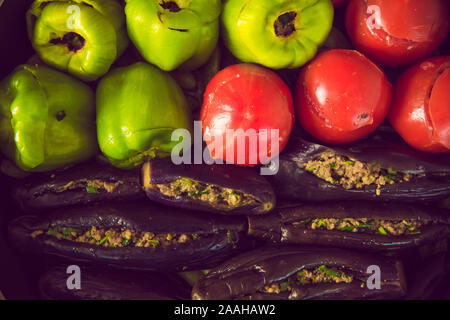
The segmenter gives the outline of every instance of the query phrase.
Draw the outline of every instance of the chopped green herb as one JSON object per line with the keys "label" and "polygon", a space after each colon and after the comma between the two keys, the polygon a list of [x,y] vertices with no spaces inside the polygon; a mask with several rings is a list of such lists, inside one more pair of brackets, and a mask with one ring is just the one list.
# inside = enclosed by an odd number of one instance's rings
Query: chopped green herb
{"label": "chopped green herb", "polygon": [[351,166],[349,165],[354,165],[355,163],[355,161],[349,160],[345,162],[347,164],[345,165]]}
{"label": "chopped green herb", "polygon": [[149,242],[154,248],[160,245],[160,242],[157,240],[151,239],[153,240],[148,240],[148,244]]}
{"label": "chopped green herb", "polygon": [[183,178],[179,180],[181,183],[187,185],[191,186],[193,184],[191,180],[184,178]]}
{"label": "chopped green herb", "polygon": [[55,230],[57,229],[49,229],[46,233],[46,235],[57,236],[59,233]]}
{"label": "chopped green herb", "polygon": [[317,222],[317,227],[327,226],[326,225],[325,220],[323,218],[317,219],[315,220],[319,220]]}
{"label": "chopped green herb", "polygon": [[287,290],[288,288],[288,282],[283,282],[281,283],[280,284],[280,291],[282,292]]}
{"label": "chopped green herb", "polygon": [[76,233],[78,235],[82,234],[83,232],[82,230],[73,228],[64,228],[63,230],[63,234],[65,237],[69,236],[73,233]]}
{"label": "chopped green herb", "polygon": [[240,198],[240,195],[234,192],[233,192],[230,194],[238,199]]}
{"label": "chopped green herb", "polygon": [[393,170],[389,168],[388,171],[389,174],[392,175],[396,175],[399,173],[395,170]]}
{"label": "chopped green herb", "polygon": [[122,246],[126,246],[130,243],[131,239],[127,238],[125,238],[122,243]]}
{"label": "chopped green herb", "polygon": [[315,171],[315,168],[310,168],[308,169],[306,170],[312,173]]}
{"label": "chopped green herb", "polygon": [[318,270],[322,271],[327,275],[334,277],[338,277],[342,276],[342,272],[337,271],[332,269],[327,268],[325,265],[321,265],[321,266],[317,268]]}
{"label": "chopped green herb", "polygon": [[336,167],[336,163],[331,163],[329,164],[330,168],[335,168]]}
{"label": "chopped green herb", "polygon": [[383,235],[387,235],[387,233],[385,229],[381,226],[378,228],[379,233]]}
{"label": "chopped green herb", "polygon": [[353,231],[355,228],[355,226],[350,225],[348,226],[347,226],[339,228],[339,230],[344,231]]}
{"label": "chopped green herb", "polygon": [[107,233],[103,239],[102,238],[98,244],[101,245],[105,242],[106,242],[108,238],[113,234],[111,233]]}
{"label": "chopped green herb", "polygon": [[193,240],[197,240],[199,236],[198,234],[191,234]]}
{"label": "chopped green herb", "polygon": [[86,192],[90,194],[95,194],[100,193],[97,188],[96,188],[92,186],[86,186]]}

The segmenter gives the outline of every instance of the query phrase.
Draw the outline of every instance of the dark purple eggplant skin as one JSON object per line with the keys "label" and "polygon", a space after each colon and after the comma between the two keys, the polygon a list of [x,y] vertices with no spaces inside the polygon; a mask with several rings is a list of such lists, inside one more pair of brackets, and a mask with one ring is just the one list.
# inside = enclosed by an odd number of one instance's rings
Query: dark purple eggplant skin
{"label": "dark purple eggplant skin", "polygon": [[445,267],[445,260],[447,253],[442,253],[433,256],[425,260],[418,263],[415,261],[408,266],[414,268],[408,278],[409,286],[407,295],[403,298],[406,300],[430,300],[439,299],[442,292],[442,286],[445,282],[445,278],[447,274]]}
{"label": "dark purple eggplant skin", "polygon": [[[269,212],[276,206],[276,198],[275,193],[270,183],[256,171],[251,168],[232,165],[221,165],[215,164],[211,165],[203,164],[199,165],[189,164],[174,165],[169,159],[154,159],[144,164],[142,168],[142,181],[146,194],[151,200],[172,206],[230,215],[236,215],[241,214],[245,215],[262,214]],[[253,195],[258,200],[257,204],[240,207],[225,211],[220,210],[209,204],[181,197],[173,197],[162,194],[151,185],[160,184],[168,184],[180,178],[186,178],[198,181],[203,183],[212,184]]]}
{"label": "dark purple eggplant skin", "polygon": [[72,274],[67,273],[67,266],[55,266],[45,272],[39,279],[38,286],[41,297],[46,300],[190,300],[191,287],[182,279],[175,274],[168,274],[160,272],[143,272],[116,270],[80,265],[80,279],[81,289],[68,289],[67,284],[67,279]]}
{"label": "dark purple eggplant skin", "polygon": [[355,274],[370,276],[366,273],[368,266],[375,265],[380,266],[381,274],[381,290],[371,290],[356,283],[344,284],[340,283],[336,284],[327,283],[304,287],[302,291],[296,298],[300,300],[317,299],[393,299],[400,298],[406,294],[406,282],[404,276],[403,266],[400,260],[350,251],[332,248],[281,246],[272,245],[244,253],[236,256],[212,270],[195,285],[192,292],[192,298],[198,300],[249,299],[271,300],[288,298],[288,293],[284,292],[277,294],[261,293],[257,291],[269,284],[283,280],[305,268],[314,268],[324,265],[328,267],[343,267]]}
{"label": "dark purple eggplant skin", "polygon": [[[19,217],[11,222],[8,229],[10,245],[23,252],[40,255],[44,254],[69,260],[108,265],[119,268],[142,270],[186,271],[212,267],[223,261],[239,250],[239,241],[247,228],[246,221],[237,217],[226,217],[176,209],[155,204],[149,201],[144,202],[96,206],[76,207],[68,209],[56,210],[47,215]],[[167,246],[147,247],[105,247],[87,243],[79,243],[63,239],[59,240],[55,237],[43,234],[34,238],[30,236],[32,232],[38,230],[46,230],[59,227],[67,227],[83,229],[93,226],[100,228],[121,227],[133,230],[157,233],[188,234],[199,234],[199,239]]]}
{"label": "dark purple eggplant skin", "polygon": [[[248,236],[274,243],[279,243],[326,246],[332,246],[351,249],[358,249],[376,252],[397,253],[441,240],[450,236],[450,216],[443,210],[438,208],[420,205],[356,201],[343,201],[339,202],[311,203],[301,203],[286,205],[276,209],[268,215],[248,217]],[[401,236],[396,236],[334,230],[313,230],[307,229],[300,225],[294,225],[293,223],[316,218],[333,218],[337,219],[350,218],[363,218],[387,220],[427,219],[437,221],[435,225],[425,227],[421,233]]]}
{"label": "dark purple eggplant skin", "polygon": [[[292,136],[285,150],[280,156],[280,163],[278,173],[270,178],[279,199],[307,201],[350,200],[362,200],[414,202],[433,201],[450,197],[450,155],[431,155],[419,152],[411,148],[396,134],[380,131],[368,138],[343,146],[328,146],[314,142],[301,133]],[[325,151],[333,151],[338,154],[357,159],[363,162],[377,163],[386,168],[412,174],[426,174],[424,178],[417,178],[410,181],[380,187],[381,195],[376,194],[377,185],[364,186],[364,188],[347,190],[341,186],[332,184],[299,167],[300,165],[312,160]]]}
{"label": "dark purple eggplant skin", "polygon": [[[79,165],[62,171],[56,171],[47,173],[35,174],[16,182],[12,189],[12,195],[16,203],[21,210],[28,213],[43,212],[53,209],[63,207],[96,203],[114,202],[121,201],[133,201],[145,199],[145,194],[140,183],[140,170],[121,170],[110,166],[93,163]],[[71,182],[85,180],[91,181],[96,180],[104,181],[110,183],[120,183],[110,193],[105,190],[98,190],[98,193],[89,193],[85,187],[81,187],[60,192],[54,191],[67,185]]]}

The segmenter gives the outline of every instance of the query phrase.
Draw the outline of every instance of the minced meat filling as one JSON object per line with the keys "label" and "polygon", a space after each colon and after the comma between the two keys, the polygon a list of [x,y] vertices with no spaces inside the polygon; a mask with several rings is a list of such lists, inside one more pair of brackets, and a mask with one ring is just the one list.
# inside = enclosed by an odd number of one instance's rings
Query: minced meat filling
{"label": "minced meat filling", "polygon": [[83,179],[78,180],[69,182],[65,185],[61,187],[54,187],[54,191],[58,193],[63,192],[67,190],[79,189],[80,188],[85,188],[87,193],[99,193],[100,190],[103,190],[109,193],[113,192],[122,182],[118,181],[116,182],[112,182],[95,179],[93,180]]}
{"label": "minced meat filling", "polygon": [[232,208],[240,207],[257,202],[251,195],[236,191],[230,188],[220,187],[215,185],[211,185],[185,178],[175,180],[175,181],[169,184],[157,184],[156,186],[162,194],[174,197],[183,196],[188,197],[191,199],[212,204],[216,207],[229,209]]}
{"label": "minced meat filling", "polygon": [[[273,293],[278,294],[281,292],[288,292],[292,294],[295,293],[296,289],[303,286],[321,283],[352,283],[356,278],[350,273],[334,268],[329,268],[324,265],[322,265],[312,270],[304,269],[284,280],[263,287],[260,291],[264,293]],[[364,284],[361,280],[362,287]]]}
{"label": "minced meat filling", "polygon": [[157,234],[149,232],[136,231],[124,228],[114,228],[104,229],[93,226],[87,230],[65,227],[43,230],[34,231],[30,236],[34,238],[41,235],[53,236],[59,239],[63,239],[75,242],[87,243],[105,247],[124,247],[128,246],[139,247],[150,247],[169,246],[178,243],[183,243],[200,238],[198,234],[175,234],[167,233]]}
{"label": "minced meat filling", "polygon": [[321,154],[314,160],[309,161],[301,166],[303,169],[330,183],[341,186],[346,189],[362,188],[368,185],[378,185],[377,194],[380,195],[380,186],[402,182],[409,181],[414,177],[410,174],[400,172],[390,169],[383,168],[379,165],[370,163],[364,163],[360,161],[343,156],[338,155],[330,151]]}
{"label": "minced meat filling", "polygon": [[422,228],[434,222],[433,221],[417,220],[386,220],[362,218],[355,219],[351,218],[338,219],[332,218],[319,218],[315,219],[310,219],[292,223],[295,225],[302,225],[306,228],[314,230],[318,229],[327,230],[336,230],[352,232],[356,232],[373,233],[385,235],[391,235],[395,236],[415,234],[420,234]]}

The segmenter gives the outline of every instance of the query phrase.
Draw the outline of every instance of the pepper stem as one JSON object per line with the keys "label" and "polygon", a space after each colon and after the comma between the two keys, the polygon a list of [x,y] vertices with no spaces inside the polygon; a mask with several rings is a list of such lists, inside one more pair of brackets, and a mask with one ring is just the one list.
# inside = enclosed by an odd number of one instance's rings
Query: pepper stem
{"label": "pepper stem", "polygon": [[181,11],[181,9],[178,4],[174,1],[167,1],[162,0],[162,3],[160,3],[160,6],[165,9],[167,9],[172,12],[177,12]]}
{"label": "pepper stem", "polygon": [[69,51],[76,52],[77,52],[83,48],[85,44],[85,39],[80,35],[74,32],[70,32],[65,34],[62,38],[57,38],[50,40],[50,43],[57,45],[60,44],[66,45],[68,47]]}
{"label": "pepper stem", "polygon": [[275,34],[279,37],[288,37],[293,33],[296,31],[295,24],[295,20],[297,16],[297,12],[291,11],[280,15],[277,19],[274,24]]}

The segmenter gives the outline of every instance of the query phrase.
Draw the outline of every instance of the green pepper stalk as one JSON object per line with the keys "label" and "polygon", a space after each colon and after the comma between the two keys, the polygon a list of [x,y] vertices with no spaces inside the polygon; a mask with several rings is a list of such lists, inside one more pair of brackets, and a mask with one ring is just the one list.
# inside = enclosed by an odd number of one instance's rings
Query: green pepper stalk
{"label": "green pepper stalk", "polygon": [[122,5],[116,0],[35,0],[27,13],[28,34],[34,48],[40,57],[46,64],[67,72],[85,81],[92,81],[107,73],[113,63],[125,50],[129,43],[125,27],[125,16]]}
{"label": "green pepper stalk", "polygon": [[98,149],[95,128],[95,97],[91,88],[82,82],[60,72],[41,66],[21,65],[10,75],[0,82],[0,150],[21,169],[27,171],[48,171],[80,162],[88,159],[95,155]]}
{"label": "green pepper stalk", "polygon": [[149,64],[143,62],[139,62],[129,66],[113,70],[100,81],[97,90],[97,132],[100,149],[114,166],[125,169],[137,167],[147,160],[157,157],[169,156],[177,141],[171,141],[172,132],[176,129],[188,129],[191,133],[193,124],[190,110],[182,90],[169,74]]}
{"label": "green pepper stalk", "polygon": [[217,44],[219,32],[219,18],[221,11],[221,0],[215,0],[126,0],[125,10],[129,37],[145,59],[165,71],[171,71],[179,67],[186,70],[193,70],[204,64],[212,54]]}
{"label": "green pepper stalk", "polygon": [[225,0],[222,15],[223,35],[225,44],[233,54],[237,58],[244,62],[257,63],[273,69],[292,68],[297,68],[303,65],[314,57],[320,45],[325,42],[331,30],[334,13],[333,5],[330,0]]}

